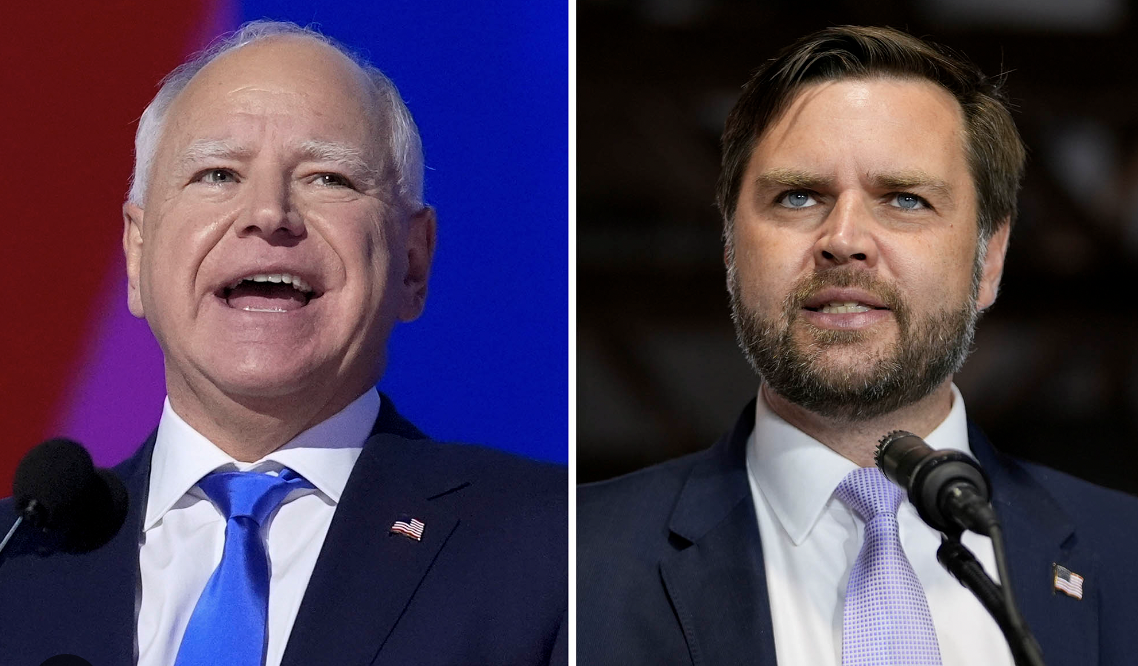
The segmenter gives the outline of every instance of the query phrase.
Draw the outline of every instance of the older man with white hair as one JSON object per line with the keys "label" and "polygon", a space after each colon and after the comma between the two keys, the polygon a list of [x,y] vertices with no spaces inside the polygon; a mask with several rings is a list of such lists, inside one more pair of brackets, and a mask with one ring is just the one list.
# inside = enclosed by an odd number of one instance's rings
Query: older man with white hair
{"label": "older man with white hair", "polygon": [[106,545],[87,553],[53,552],[35,531],[20,532],[0,558],[0,654],[4,663],[35,664],[58,654],[75,654],[96,664],[216,664],[557,663],[566,661],[567,549],[565,470],[477,447],[433,442],[397,414],[390,400],[374,389],[384,370],[387,340],[396,322],[414,320],[423,310],[435,241],[435,214],[422,199],[423,159],[416,126],[390,80],[321,34],[284,23],[256,22],[172,72],[141,118],[123,236],[131,313],[146,319],[163,351],[168,396],[157,431],[118,470],[131,496],[125,525]]}

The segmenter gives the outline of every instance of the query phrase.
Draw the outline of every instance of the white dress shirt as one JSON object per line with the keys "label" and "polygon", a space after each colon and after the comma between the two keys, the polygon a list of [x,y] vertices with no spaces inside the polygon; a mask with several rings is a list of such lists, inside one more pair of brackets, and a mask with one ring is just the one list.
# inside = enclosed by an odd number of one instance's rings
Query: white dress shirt
{"label": "white dress shirt", "polygon": [[381,401],[374,388],[327,420],[302,433],[283,446],[255,463],[237,462],[182,420],[165,401],[152,458],[149,492],[140,547],[140,583],[136,643],[137,663],[141,666],[172,666],[190,617],[204,586],[221,560],[226,520],[195,483],[212,471],[255,471],[276,474],[285,466],[306,478],[315,488],[293,490],[261,528],[266,536],[271,572],[265,666],[279,666],[305,590],[347,480],[378,415]]}
{"label": "white dress shirt", "polygon": [[[781,665],[841,666],[843,606],[848,577],[862,544],[864,521],[832,494],[841,481],[856,465],[775,415],[760,394],[757,404],[755,427],[748,442],[747,467],[762,543],[777,657]],[[912,504],[905,500],[897,511],[901,544],[924,589],[933,620],[944,666],[1013,666],[1013,659],[997,624],[973,595],[946,572],[935,559],[941,536],[921,520]],[[954,385],[951,413],[925,440],[934,449],[952,448],[969,452],[964,400]],[[989,538],[966,532],[963,541],[998,583],[992,546]]]}

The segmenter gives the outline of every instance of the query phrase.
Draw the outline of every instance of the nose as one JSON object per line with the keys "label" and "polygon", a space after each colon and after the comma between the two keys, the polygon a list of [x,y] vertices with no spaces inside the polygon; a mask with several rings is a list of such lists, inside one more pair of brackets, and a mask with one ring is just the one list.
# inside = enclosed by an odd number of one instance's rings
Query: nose
{"label": "nose", "polygon": [[238,225],[238,236],[259,236],[275,242],[299,239],[305,232],[304,222],[294,204],[291,194],[289,179],[286,175],[259,174],[254,176],[249,184],[249,199],[247,208]]}
{"label": "nose", "polygon": [[822,268],[849,265],[875,266],[878,259],[878,250],[873,231],[874,220],[872,212],[865,201],[852,195],[839,197],[834,206],[824,219],[822,229],[814,248],[814,257],[817,267]]}

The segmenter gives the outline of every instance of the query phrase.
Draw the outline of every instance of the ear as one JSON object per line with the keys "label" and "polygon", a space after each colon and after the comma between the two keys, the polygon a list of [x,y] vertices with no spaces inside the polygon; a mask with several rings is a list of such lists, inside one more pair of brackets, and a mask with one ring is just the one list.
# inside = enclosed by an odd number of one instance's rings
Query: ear
{"label": "ear", "polygon": [[983,259],[981,277],[977,299],[977,308],[981,311],[985,310],[995,302],[1002,275],[1010,234],[1011,223],[1009,219],[1004,219],[989,240],[986,255]]}
{"label": "ear", "polygon": [[437,240],[436,236],[437,228],[435,210],[428,205],[409,218],[406,238],[407,270],[403,280],[405,291],[405,299],[399,313],[399,319],[404,322],[409,322],[419,317],[424,309],[430,272]]}
{"label": "ear", "polygon": [[128,306],[131,313],[138,318],[145,318],[142,301],[140,279],[143,244],[143,237],[142,230],[144,210],[135,204],[127,202],[123,207],[124,228],[123,233],[123,246],[126,262],[126,269],[128,281]]}

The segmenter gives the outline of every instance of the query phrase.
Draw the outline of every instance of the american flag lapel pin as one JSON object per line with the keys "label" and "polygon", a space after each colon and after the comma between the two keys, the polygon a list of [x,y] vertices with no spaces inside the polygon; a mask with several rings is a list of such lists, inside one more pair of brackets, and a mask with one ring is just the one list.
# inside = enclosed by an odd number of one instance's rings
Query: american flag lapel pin
{"label": "american flag lapel pin", "polygon": [[417,519],[408,517],[404,515],[394,522],[390,529],[390,534],[399,534],[408,538],[414,539],[416,541],[421,541],[424,532],[425,524]]}
{"label": "american flag lapel pin", "polygon": [[1063,566],[1053,563],[1053,594],[1058,591],[1079,600],[1083,599],[1083,589],[1084,577],[1070,570]]}

